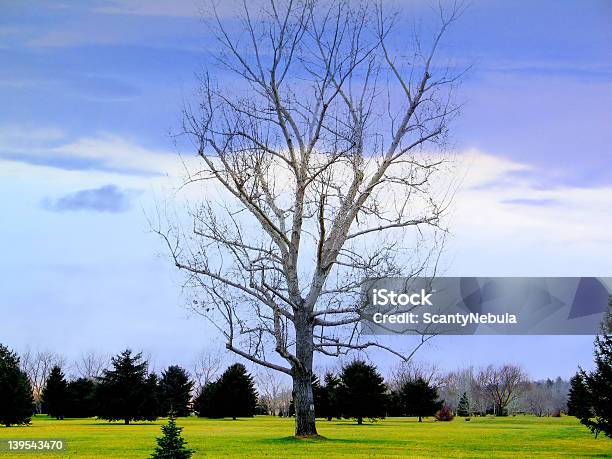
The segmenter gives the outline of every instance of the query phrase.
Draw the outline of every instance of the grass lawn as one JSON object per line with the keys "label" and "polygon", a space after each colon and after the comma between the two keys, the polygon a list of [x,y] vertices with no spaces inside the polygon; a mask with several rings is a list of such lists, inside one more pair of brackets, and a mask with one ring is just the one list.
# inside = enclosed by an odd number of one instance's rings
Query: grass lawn
{"label": "grass lawn", "polygon": [[[602,437],[596,440],[574,417],[544,418],[522,416],[503,418],[473,418],[469,423],[458,417],[453,422],[436,422],[430,419],[418,424],[415,418],[390,418],[376,423],[359,426],[350,421],[318,421],[318,430],[326,439],[305,441],[292,438],[293,420],[260,416],[253,419],[213,420],[194,418],[178,418],[177,423],[184,427],[183,435],[195,451],[194,457],[213,456],[246,457],[377,457],[559,457],[612,457],[612,440]],[[0,427],[0,439],[35,438],[61,438],[67,442],[67,451],[60,453],[14,453],[0,452],[0,457],[84,457],[145,458],[153,451],[163,420],[152,423],[138,423],[126,425],[89,419],[71,419],[57,421],[44,416],[36,416],[29,427]]]}

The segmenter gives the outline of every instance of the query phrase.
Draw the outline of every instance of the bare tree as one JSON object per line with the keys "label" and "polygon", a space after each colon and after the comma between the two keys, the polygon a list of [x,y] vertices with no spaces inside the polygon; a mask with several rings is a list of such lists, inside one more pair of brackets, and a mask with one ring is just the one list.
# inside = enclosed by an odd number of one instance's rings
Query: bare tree
{"label": "bare tree", "polygon": [[447,373],[439,378],[439,392],[440,396],[451,409],[456,410],[460,400],[464,393],[467,394],[473,409],[478,412],[487,410],[485,405],[481,411],[479,401],[480,397],[476,388],[474,376],[474,372],[472,366],[467,368],[459,369]]}
{"label": "bare tree", "polygon": [[392,389],[400,389],[406,382],[410,382],[422,379],[428,383],[438,387],[442,380],[436,365],[411,360],[409,361],[402,361],[392,370],[390,380]]}
{"label": "bare tree", "polygon": [[193,373],[197,386],[198,390],[210,383],[218,376],[222,368],[223,359],[220,351],[211,348],[207,348],[200,351],[196,357],[193,364]]}
{"label": "bare tree", "polygon": [[291,391],[283,374],[265,367],[256,373],[256,380],[258,389],[260,396],[266,403],[270,410],[272,415],[284,414],[288,410],[291,396]]}
{"label": "bare tree", "polygon": [[103,370],[107,367],[110,362],[109,357],[92,351],[82,354],[74,363],[74,367],[78,376],[87,379],[94,380],[102,375]]}
{"label": "bare tree", "polygon": [[176,266],[188,274],[187,286],[198,288],[193,308],[208,317],[225,337],[227,349],[260,365],[292,376],[297,436],[317,435],[311,381],[314,353],[338,357],[351,351],[380,347],[407,361],[416,350],[397,350],[376,339],[363,338],[358,323],[364,306],[360,291],[367,278],[416,275],[433,266],[442,232],[441,219],[449,203],[448,187],[441,191],[433,180],[447,165],[439,150],[446,138],[449,122],[458,111],[451,98],[460,74],[450,65],[438,65],[434,58],[445,33],[461,12],[458,4],[436,10],[437,29],[428,41],[416,36],[409,49],[390,38],[395,32],[405,30],[398,14],[385,14],[381,5],[334,0],[272,0],[257,13],[244,4],[239,33],[231,33],[218,15],[214,26],[221,49],[217,56],[220,68],[233,76],[218,83],[210,72],[202,76],[198,103],[185,109],[184,130],[201,159],[197,169],[189,170],[186,186],[214,182],[214,188],[206,188],[203,202],[190,208],[193,223],[187,229],[152,225],[166,242]]}
{"label": "bare tree", "polygon": [[24,371],[28,378],[32,387],[33,395],[38,414],[41,412],[41,394],[49,374],[54,366],[64,366],[65,360],[62,356],[54,352],[48,351],[34,351],[27,349],[20,357],[20,363],[22,371]]}
{"label": "bare tree", "polygon": [[494,413],[498,415],[503,415],[507,413],[507,409],[509,405],[517,401],[526,386],[527,379],[522,369],[516,365],[506,364],[500,367],[496,367],[490,365],[480,370],[476,378],[480,387],[488,396],[490,401],[493,405]]}

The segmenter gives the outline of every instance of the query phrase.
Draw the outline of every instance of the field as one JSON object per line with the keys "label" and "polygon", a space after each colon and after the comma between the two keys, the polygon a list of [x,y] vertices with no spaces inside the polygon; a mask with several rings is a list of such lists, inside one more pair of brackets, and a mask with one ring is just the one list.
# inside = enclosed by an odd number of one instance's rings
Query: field
{"label": "field", "polygon": [[[450,422],[435,422],[429,419],[420,424],[413,418],[392,418],[361,426],[349,421],[318,421],[318,431],[327,439],[305,441],[292,438],[293,420],[261,416],[253,419],[215,420],[192,418],[180,418],[177,423],[184,427],[183,433],[191,448],[196,451],[194,457],[213,456],[244,457],[370,457],[612,457],[612,441],[604,437],[596,439],[572,417],[542,418],[523,416],[503,418],[473,418],[469,423],[460,418]],[[163,420],[152,423],[138,423],[126,425],[89,419],[72,419],[57,421],[44,416],[36,416],[29,427],[0,428],[0,439],[35,438],[61,438],[67,442],[67,451],[60,453],[14,453],[0,452],[0,457],[79,457],[145,458],[153,451]]]}

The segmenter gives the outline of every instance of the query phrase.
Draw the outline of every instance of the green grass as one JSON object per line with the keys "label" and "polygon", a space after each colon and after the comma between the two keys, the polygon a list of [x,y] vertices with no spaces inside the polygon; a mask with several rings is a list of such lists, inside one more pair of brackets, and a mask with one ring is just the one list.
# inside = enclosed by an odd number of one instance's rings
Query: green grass
{"label": "green grass", "polygon": [[[346,457],[490,457],[612,457],[612,440],[605,438],[596,439],[572,417],[542,418],[523,416],[500,418],[473,418],[469,423],[458,417],[453,422],[436,422],[429,419],[420,424],[413,418],[391,418],[371,424],[359,426],[350,421],[318,421],[318,431],[326,439],[300,440],[292,437],[293,420],[261,416],[253,419],[215,420],[193,418],[179,418],[177,423],[184,427],[183,435],[195,451],[194,457],[213,456],[246,457]],[[153,451],[163,420],[152,423],[138,423],[126,425],[89,419],[72,419],[57,421],[44,416],[36,416],[29,427],[0,428],[0,438],[63,438],[67,443],[67,450],[62,453],[12,453],[12,457],[79,457],[145,458]],[[10,454],[0,452],[2,458]]]}

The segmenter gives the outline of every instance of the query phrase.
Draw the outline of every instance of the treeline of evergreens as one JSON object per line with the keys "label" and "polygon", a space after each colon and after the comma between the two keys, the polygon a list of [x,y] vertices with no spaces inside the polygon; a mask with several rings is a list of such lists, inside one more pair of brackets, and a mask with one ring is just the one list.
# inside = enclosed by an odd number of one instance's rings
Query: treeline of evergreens
{"label": "treeline of evergreens", "polygon": [[[537,415],[558,415],[563,411],[576,416],[595,433],[609,434],[609,404],[604,403],[610,393],[612,377],[611,361],[612,339],[608,332],[596,340],[596,370],[589,373],[581,371],[568,383],[560,379],[535,382],[528,381],[520,367],[512,365],[490,366],[475,371],[470,368],[435,377],[422,371],[406,371],[396,375],[392,383],[387,384],[374,365],[358,359],[343,366],[338,373],[328,372],[321,381],[313,373],[312,380],[314,410],[318,418],[353,418],[360,424],[366,419],[375,419],[390,416],[414,416],[420,418],[435,415],[437,420],[452,420],[455,415],[465,417],[488,414],[531,413]],[[258,414],[294,415],[293,402],[285,411],[273,409],[270,397],[259,397],[252,377],[243,365],[238,363],[229,366],[219,378],[194,391],[195,384],[186,370],[177,365],[169,366],[159,375],[149,371],[149,365],[140,352],[135,354],[129,349],[112,358],[109,368],[103,370],[100,376],[67,380],[60,365],[53,366],[42,386],[36,404],[31,379],[22,369],[18,355],[0,344],[0,425],[28,424],[38,405],[40,412],[61,419],[65,417],[96,417],[111,421],[155,420],[161,416],[186,416],[194,414],[203,417],[248,417]]]}
{"label": "treeline of evergreens", "polygon": [[[102,371],[101,376],[93,378],[79,378],[68,381],[61,367],[56,365],[51,369],[40,393],[40,412],[59,419],[70,417],[96,417],[111,421],[122,421],[126,424],[140,420],[152,421],[161,416],[186,416],[192,414],[204,417],[248,417],[257,414],[267,414],[271,411],[258,396],[253,378],[242,364],[233,364],[215,381],[207,383],[194,396],[194,384],[186,370],[178,366],[170,366],[158,375],[148,370],[149,365],[140,353],[134,353],[128,349],[111,359],[110,367]],[[375,367],[362,361],[355,361],[343,367],[338,376],[328,372],[322,385],[313,374],[313,402],[316,416],[328,418],[356,418],[360,424],[365,418],[380,418],[391,415],[430,416],[442,407],[436,388],[421,379],[406,382],[398,391],[390,391]],[[0,344],[0,422],[6,425],[27,424],[36,410],[31,383],[19,365],[19,356]]]}

